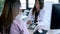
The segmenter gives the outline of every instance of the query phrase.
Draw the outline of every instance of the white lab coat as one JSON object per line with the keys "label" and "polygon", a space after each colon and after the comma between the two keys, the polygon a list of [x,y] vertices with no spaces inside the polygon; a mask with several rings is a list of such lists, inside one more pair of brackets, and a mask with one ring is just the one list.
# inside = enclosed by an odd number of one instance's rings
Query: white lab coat
{"label": "white lab coat", "polygon": [[32,8],[29,12],[28,18],[27,22],[29,20],[33,21],[35,16],[36,15],[32,15]]}
{"label": "white lab coat", "polygon": [[[39,30],[44,29],[44,30],[50,30],[50,17],[51,17],[51,14],[50,13],[51,13],[50,11],[46,11],[44,7],[44,10],[43,10],[40,12],[40,15],[38,16],[38,24],[34,30],[35,32],[38,28]],[[40,17],[39,17],[40,16]]]}
{"label": "white lab coat", "polygon": [[[38,22],[38,24],[34,30],[35,32],[38,28],[39,29],[49,30],[49,26],[47,25],[49,25],[48,16],[47,14],[49,13],[45,11],[45,8],[41,9],[43,10],[40,10],[38,17],[37,21],[38,20],[37,24]],[[36,16],[32,16],[32,10],[31,8],[28,18],[28,20],[34,20],[34,17]]]}
{"label": "white lab coat", "polygon": [[[44,21],[43,20],[43,19],[45,12],[43,7],[42,11],[41,9],[38,16],[38,20],[37,18],[38,22]],[[28,20],[29,20],[33,21],[35,17],[35,15],[32,15],[32,10],[31,8],[29,15],[28,16]]]}

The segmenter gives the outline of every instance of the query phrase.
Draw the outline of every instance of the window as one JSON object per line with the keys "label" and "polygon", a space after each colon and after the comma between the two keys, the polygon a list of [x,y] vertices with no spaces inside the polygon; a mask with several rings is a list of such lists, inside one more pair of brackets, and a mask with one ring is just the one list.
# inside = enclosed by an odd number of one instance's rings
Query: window
{"label": "window", "polygon": [[[36,0],[27,0],[29,1],[25,0],[19,0],[21,1],[21,5],[20,9],[32,8],[34,7],[35,1]],[[55,3],[58,3],[60,1],[56,0],[43,0],[46,2],[47,1],[51,1]]]}
{"label": "window", "polygon": [[0,16],[1,16],[4,4],[4,0],[0,0]]}
{"label": "window", "polygon": [[19,0],[21,1],[21,5],[20,9],[32,8],[34,7],[35,0],[27,0],[29,1],[25,0]]}
{"label": "window", "polygon": [[21,5],[20,9],[26,9],[26,0],[19,0],[21,1]]}
{"label": "window", "polygon": [[28,6],[29,8],[33,8],[35,3],[35,0],[29,0],[28,2]]}

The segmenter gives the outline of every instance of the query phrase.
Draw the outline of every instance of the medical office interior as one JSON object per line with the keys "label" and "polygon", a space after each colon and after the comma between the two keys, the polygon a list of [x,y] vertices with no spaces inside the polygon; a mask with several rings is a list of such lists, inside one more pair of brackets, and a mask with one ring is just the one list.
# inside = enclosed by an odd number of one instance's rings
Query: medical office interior
{"label": "medical office interior", "polygon": [[[34,34],[37,33],[37,34],[60,34],[60,21],[59,20],[60,20],[60,0],[44,0],[44,10],[46,14],[45,14],[45,17],[43,18],[45,23],[43,23],[41,22],[41,23],[39,22],[34,23],[34,20],[32,18],[34,17],[32,17],[31,19],[32,20],[31,23],[29,22],[30,24],[27,24],[27,21],[30,19],[28,16],[29,16],[29,13],[30,13],[32,8],[34,7],[35,4],[35,0],[20,0],[21,3],[21,7],[19,9],[22,10],[22,15],[21,15],[22,16],[21,19],[24,21],[24,23],[26,23],[25,25],[26,25],[27,28],[29,32],[29,34],[33,34],[34,33]],[[3,7],[4,7],[4,2],[5,2],[5,0],[0,0],[0,16],[1,16],[3,10]],[[2,26],[3,27],[3,33],[5,33],[5,31],[4,31],[4,27]],[[54,18],[56,18],[56,20],[54,21]],[[58,16],[54,16],[54,15],[58,15]],[[41,19],[41,18],[38,18],[38,19]],[[58,25],[56,25],[58,23]],[[39,31],[37,32],[37,30]],[[54,11],[56,11],[54,12]],[[53,22],[55,22],[53,23]],[[54,25],[54,24],[56,24]],[[57,26],[55,27],[55,26]],[[57,13],[58,13],[58,14]],[[44,16],[44,15],[43,15]],[[58,22],[57,22],[58,21]],[[1,27],[0,27],[1,28]],[[0,34],[1,34],[1,33]]]}

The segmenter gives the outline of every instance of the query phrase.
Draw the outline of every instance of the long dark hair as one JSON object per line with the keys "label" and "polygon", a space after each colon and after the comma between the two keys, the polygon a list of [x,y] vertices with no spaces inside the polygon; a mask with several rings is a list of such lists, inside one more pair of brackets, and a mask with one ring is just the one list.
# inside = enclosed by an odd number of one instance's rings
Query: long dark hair
{"label": "long dark hair", "polygon": [[[5,2],[3,10],[1,17],[3,25],[7,33],[8,32],[9,34],[9,29],[12,22],[13,21],[13,17],[15,16],[12,15],[17,12],[18,11],[14,12],[16,11],[12,9],[18,8],[21,6],[20,0],[5,0]],[[15,15],[16,16],[18,13]],[[13,12],[13,14],[11,13]],[[13,8],[13,7],[14,7],[15,8]],[[12,11],[12,10],[13,10],[13,11]]]}
{"label": "long dark hair", "polygon": [[[11,18],[9,18],[11,22],[12,20],[13,22],[13,17],[17,16],[18,12],[17,14],[18,11],[14,12],[16,11],[14,10],[16,7],[17,11],[21,5],[20,0],[10,0],[9,10],[8,17],[9,17]],[[12,14],[17,13],[15,16]],[[13,10],[13,11],[12,12],[12,10]],[[9,16],[9,15],[10,15],[11,16]],[[13,8],[13,7],[14,7],[14,8]]]}
{"label": "long dark hair", "polygon": [[[35,22],[37,22],[37,18],[40,11],[37,12],[36,5],[34,5],[34,7],[32,11],[32,15],[36,14],[35,15]],[[40,6],[39,8],[41,9],[39,10],[43,9],[44,4],[44,0],[39,0],[35,0],[35,4],[36,2],[37,1],[38,1]]]}
{"label": "long dark hair", "polygon": [[9,12],[7,17],[8,17],[7,21],[8,19],[10,24],[9,26],[9,30],[10,32],[10,28],[12,21],[13,23],[14,17],[16,17],[18,15],[19,11],[16,11],[15,12],[15,8],[18,10],[19,10],[19,8],[21,5],[20,0],[10,0]]}
{"label": "long dark hair", "polygon": [[[40,9],[42,9],[44,5],[44,0],[38,0],[39,1]],[[32,11],[32,15],[34,15],[34,12],[37,11],[36,6],[35,4],[34,7]],[[37,0],[35,0],[36,3]]]}

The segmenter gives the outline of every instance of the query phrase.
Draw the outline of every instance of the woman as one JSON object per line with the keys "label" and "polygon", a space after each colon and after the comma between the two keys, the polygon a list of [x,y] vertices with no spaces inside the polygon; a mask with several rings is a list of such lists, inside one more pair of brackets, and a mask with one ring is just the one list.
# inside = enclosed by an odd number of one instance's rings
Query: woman
{"label": "woman", "polygon": [[44,0],[35,0],[35,4],[33,9],[31,9],[29,14],[28,17],[27,24],[28,22],[28,28],[33,29],[39,24],[43,21],[43,19],[45,12],[43,6],[44,8]]}
{"label": "woman", "polygon": [[[33,21],[35,23],[37,23],[37,25],[34,30],[34,33],[33,34],[46,34],[46,33],[48,30],[44,28],[47,28],[46,23],[45,25],[46,20],[45,22],[45,18],[46,14],[45,16],[46,12],[45,13],[43,6],[44,8],[44,0],[35,0],[35,4],[34,8],[30,10],[29,16],[27,17],[29,17],[28,21],[29,19],[28,23],[31,23]],[[38,32],[39,33],[37,33],[37,32]]]}
{"label": "woman", "polygon": [[[19,9],[21,6],[20,0],[10,0],[11,4],[10,2],[11,13],[11,16],[13,20],[12,21],[10,29],[10,34],[29,34],[29,33],[25,24],[21,18],[21,11],[19,11]],[[15,12],[15,13],[14,14],[14,12]]]}
{"label": "woman", "polygon": [[[45,12],[43,6],[44,8],[44,0],[35,0],[35,5],[33,9],[31,9],[28,17],[29,19],[28,18],[28,23],[31,24],[33,20],[34,23],[37,23],[37,26],[33,28],[35,28],[34,31],[34,33],[32,34],[42,34],[40,33],[44,34],[42,33],[46,34],[43,32],[47,32],[47,30],[43,28],[47,27],[43,25],[45,25],[45,18],[44,17],[46,13]],[[35,26],[33,25],[32,25],[31,26]],[[30,27],[32,28],[34,27]],[[37,32],[38,32],[39,33],[37,33]]]}
{"label": "woman", "polygon": [[44,16],[44,7],[43,9],[44,5],[44,0],[35,0],[35,5],[33,9],[31,9],[28,17],[28,21],[27,21],[30,25],[31,23],[32,22],[36,23],[41,21],[42,21],[42,20]]}

